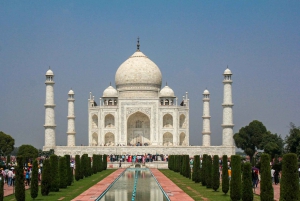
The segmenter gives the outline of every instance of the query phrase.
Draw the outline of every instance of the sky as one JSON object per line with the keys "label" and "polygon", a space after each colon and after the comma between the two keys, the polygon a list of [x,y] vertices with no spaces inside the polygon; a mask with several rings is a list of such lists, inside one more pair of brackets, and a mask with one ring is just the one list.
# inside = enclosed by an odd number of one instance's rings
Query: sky
{"label": "sky", "polygon": [[30,144],[40,149],[44,146],[45,100],[45,74],[50,66],[55,75],[54,80],[56,128],[56,145],[67,145],[67,105],[68,91],[72,88],[75,93],[75,109],[76,145],[88,145],[88,98],[91,90],[97,102],[111,82],[115,88],[115,74],[118,68],[136,49],[137,37],[140,37],[140,50],[157,64],[162,73],[164,88],[166,81],[180,101],[187,91],[190,101],[190,145],[202,145],[202,134],[203,92],[206,88],[210,91],[211,145],[222,145],[222,131],[223,73],[227,66],[233,73],[232,80],[234,133],[254,120],[260,120],[270,132],[280,134],[283,139],[289,132],[289,125],[291,121],[300,127],[300,83],[299,79],[300,75],[300,1],[175,1],[48,1],[0,1],[0,130],[13,137],[17,147],[23,144]]}

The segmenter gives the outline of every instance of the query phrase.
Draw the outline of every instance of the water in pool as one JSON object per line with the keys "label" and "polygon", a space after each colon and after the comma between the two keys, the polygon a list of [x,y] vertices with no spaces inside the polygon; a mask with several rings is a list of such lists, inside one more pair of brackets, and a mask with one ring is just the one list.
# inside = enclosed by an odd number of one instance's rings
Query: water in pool
{"label": "water in pool", "polygon": [[168,201],[168,200],[156,182],[149,169],[145,169],[141,168],[135,169],[127,169],[123,174],[113,185],[99,201],[134,201],[132,200],[139,201]]}

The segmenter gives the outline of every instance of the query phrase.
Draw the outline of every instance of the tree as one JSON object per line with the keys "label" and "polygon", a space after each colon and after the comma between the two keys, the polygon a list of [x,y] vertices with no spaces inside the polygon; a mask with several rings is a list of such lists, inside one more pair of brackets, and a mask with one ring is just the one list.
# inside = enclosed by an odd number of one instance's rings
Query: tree
{"label": "tree", "polygon": [[268,154],[262,154],[260,159],[261,163],[260,174],[261,174],[260,191],[260,196],[262,201],[273,201],[274,199],[274,193],[272,183],[272,179],[270,173],[271,172],[270,165],[270,158]]}
{"label": "tree", "polygon": [[81,167],[80,164],[80,157],[81,156],[77,155],[75,157],[75,180],[77,181],[81,179],[80,172]]}
{"label": "tree", "polygon": [[58,165],[59,173],[59,187],[62,188],[67,188],[68,180],[67,170],[66,163],[66,159],[65,157],[61,157],[60,156]]}
{"label": "tree", "polygon": [[50,191],[51,181],[52,180],[51,175],[51,170],[50,163],[49,159],[45,159],[43,165],[42,177],[41,186],[41,192],[42,196],[46,196],[48,195]]}
{"label": "tree", "polygon": [[[253,201],[253,197],[252,182],[252,168],[251,163],[247,162],[243,164],[242,181],[242,200],[245,201]],[[261,196],[263,195],[261,194],[260,194]]]}
{"label": "tree", "polygon": [[23,156],[26,162],[30,159],[34,159],[38,157],[38,150],[34,147],[31,145],[21,145],[19,148],[17,156]]}
{"label": "tree", "polygon": [[230,196],[232,201],[239,201],[241,198],[241,164],[241,160],[239,155],[232,155],[231,158],[231,163],[232,175],[230,183]]}
{"label": "tree", "polygon": [[31,194],[31,196],[34,200],[38,195],[38,163],[36,159],[35,159],[33,163],[32,169],[31,182],[30,190]]}
{"label": "tree", "polygon": [[214,191],[217,191],[220,185],[220,180],[219,165],[219,159],[218,155],[214,155],[213,159],[212,172],[212,187]]}
{"label": "tree", "polygon": [[299,200],[299,180],[297,160],[297,155],[293,153],[288,153],[283,156],[282,165],[282,174],[280,188],[280,201],[294,201]]}
{"label": "tree", "polygon": [[23,157],[18,156],[17,159],[17,165],[15,171],[16,171],[15,180],[15,197],[17,201],[25,201],[25,187],[24,182],[23,165]]}
{"label": "tree", "polygon": [[101,155],[99,155],[99,171],[100,173],[103,169],[103,156]]}
{"label": "tree", "polygon": [[7,155],[6,162],[7,165],[10,164],[11,160],[10,155]]}
{"label": "tree", "polygon": [[204,154],[202,160],[201,176],[201,178],[202,186],[206,186],[207,185],[206,178],[206,173],[207,175],[206,169],[207,169],[206,167],[208,155],[206,154]]}
{"label": "tree", "polygon": [[70,164],[70,155],[65,155],[66,161],[66,167],[68,179],[67,180],[67,185],[70,186],[71,186],[73,180],[72,176],[73,177],[72,167],[71,169]]}
{"label": "tree", "polygon": [[300,155],[300,127],[296,127],[294,123],[290,123],[290,128],[289,135],[286,136],[285,141],[286,146],[285,149],[286,153],[294,153],[298,155]]}
{"label": "tree", "polygon": [[0,131],[0,155],[5,155],[5,156],[10,154],[14,149],[15,140],[9,135],[4,133],[5,132]]}
{"label": "tree", "polygon": [[53,154],[53,155],[50,156],[50,161],[51,173],[50,171],[51,175],[51,184],[50,191],[54,192],[58,192],[59,190],[59,183],[60,183],[59,179],[58,162],[58,156]]}
{"label": "tree", "polygon": [[193,168],[192,179],[195,183],[199,183],[200,181],[200,157],[199,155],[195,155],[194,158]]}
{"label": "tree", "polygon": [[206,161],[206,168],[205,172],[206,174],[205,173],[206,187],[208,188],[212,188],[212,159],[210,155],[208,155]]}
{"label": "tree", "polygon": [[107,168],[107,156],[105,153],[103,156],[103,167],[104,169],[102,170],[106,170]]}
{"label": "tree", "polygon": [[270,155],[272,160],[275,156],[276,155],[282,155],[284,146],[284,142],[280,135],[274,134],[272,134],[269,130],[267,133],[263,135],[263,139],[261,145],[258,147],[263,150],[264,150],[264,152]]}
{"label": "tree", "polygon": [[237,147],[242,149],[250,157],[250,161],[252,161],[253,156],[258,148],[260,147],[263,140],[263,135],[266,134],[267,130],[265,126],[260,122],[257,120],[253,120],[248,126],[244,127],[241,128],[238,133],[235,133],[233,137],[236,145]]}
{"label": "tree", "polygon": [[223,155],[222,160],[222,189],[223,193],[227,194],[229,190],[229,181],[228,168],[228,164],[227,155]]}

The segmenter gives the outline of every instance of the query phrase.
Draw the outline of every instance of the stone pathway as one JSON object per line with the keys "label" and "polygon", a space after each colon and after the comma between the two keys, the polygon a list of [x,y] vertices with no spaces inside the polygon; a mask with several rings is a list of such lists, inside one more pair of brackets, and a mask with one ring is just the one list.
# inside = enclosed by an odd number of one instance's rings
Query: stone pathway
{"label": "stone pathway", "polygon": [[[4,197],[10,195],[14,193],[14,187],[12,186],[8,186],[5,182],[4,187]],[[26,191],[28,188],[29,190],[29,186],[25,186]]]}
{"label": "stone pathway", "polygon": [[168,178],[162,173],[157,169],[150,169],[153,174],[156,178],[165,192],[166,192],[169,197],[171,201],[192,201],[195,199],[193,199],[181,189]]}
{"label": "stone pathway", "polygon": [[120,168],[96,184],[72,200],[73,201],[81,201],[94,200],[99,197],[99,195],[103,193],[108,187],[121,173],[127,169]]}
{"label": "stone pathway", "polygon": [[[271,185],[273,186],[274,192],[274,201],[279,201],[280,195],[280,184],[274,185],[276,184]],[[256,189],[255,187],[255,191],[254,193],[258,195],[260,195],[260,182],[257,187]]]}

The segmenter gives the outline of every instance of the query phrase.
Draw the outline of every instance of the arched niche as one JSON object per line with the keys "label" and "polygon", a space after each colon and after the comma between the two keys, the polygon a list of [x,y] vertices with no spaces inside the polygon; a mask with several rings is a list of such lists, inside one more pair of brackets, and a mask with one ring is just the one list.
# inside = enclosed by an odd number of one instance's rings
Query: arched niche
{"label": "arched niche", "polygon": [[182,128],[186,128],[186,118],[184,114],[181,114],[180,117],[179,127]]}
{"label": "arched niche", "polygon": [[173,135],[169,132],[165,133],[164,132],[163,139],[163,145],[166,146],[172,146],[173,144]]}
{"label": "arched niche", "polygon": [[93,133],[92,136],[92,146],[97,146],[98,144],[98,134],[97,133]]}
{"label": "arched niche", "polygon": [[186,137],[185,133],[182,132],[179,137],[180,139],[179,138],[180,142],[179,140],[179,145],[184,146],[188,145],[187,144],[186,141]]}
{"label": "arched niche", "polygon": [[145,114],[141,112],[138,111],[133,114],[130,115],[127,121],[127,145],[133,145],[133,146],[137,145],[146,146],[144,145],[149,145],[151,144],[150,137],[150,121],[149,117]]}
{"label": "arched niche", "polygon": [[163,128],[173,128],[173,119],[172,115],[168,114],[167,114],[163,116]]}
{"label": "arched niche", "polygon": [[113,133],[109,132],[110,133],[106,133],[105,136],[105,146],[114,146],[115,144],[115,137]]}
{"label": "arched niche", "polygon": [[109,114],[105,116],[105,128],[114,128],[115,126],[115,119],[113,115],[111,114]]}
{"label": "arched niche", "polygon": [[92,117],[92,128],[98,128],[98,116],[94,114]]}

